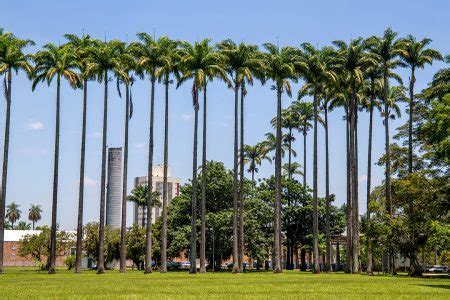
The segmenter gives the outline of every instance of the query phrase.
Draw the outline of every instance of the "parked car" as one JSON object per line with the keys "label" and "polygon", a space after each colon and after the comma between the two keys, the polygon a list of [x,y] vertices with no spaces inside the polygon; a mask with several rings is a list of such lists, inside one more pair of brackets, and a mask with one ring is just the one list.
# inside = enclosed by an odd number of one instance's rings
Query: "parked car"
{"label": "parked car", "polygon": [[180,267],[183,269],[189,269],[191,264],[190,263],[189,261],[183,261],[182,263],[181,261]]}
{"label": "parked car", "polygon": [[429,272],[436,273],[447,273],[448,271],[448,270],[447,266],[440,266],[437,265],[433,266],[430,270],[429,268]]}
{"label": "parked car", "polygon": [[432,267],[433,266],[425,265],[423,266],[422,267],[422,272],[425,273],[429,272]]}
{"label": "parked car", "polygon": [[181,264],[180,262],[172,261],[167,261],[167,269],[172,270],[177,270],[181,268]]}

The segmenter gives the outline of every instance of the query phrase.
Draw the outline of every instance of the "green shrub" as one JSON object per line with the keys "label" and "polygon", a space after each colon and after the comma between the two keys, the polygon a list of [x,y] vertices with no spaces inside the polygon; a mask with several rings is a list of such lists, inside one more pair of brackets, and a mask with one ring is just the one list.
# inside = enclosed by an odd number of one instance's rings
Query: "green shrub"
{"label": "green shrub", "polygon": [[72,256],[67,256],[64,262],[65,264],[68,268],[68,270],[71,270],[75,265],[76,259],[75,255],[70,255]]}

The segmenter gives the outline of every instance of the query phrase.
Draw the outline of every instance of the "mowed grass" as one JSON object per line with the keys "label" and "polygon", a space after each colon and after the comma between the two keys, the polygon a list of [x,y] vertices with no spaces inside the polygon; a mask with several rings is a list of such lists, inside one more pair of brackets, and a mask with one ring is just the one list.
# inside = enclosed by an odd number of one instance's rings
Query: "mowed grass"
{"label": "mowed grass", "polygon": [[406,276],[381,276],[349,275],[340,273],[316,275],[304,272],[286,271],[281,274],[274,274],[270,272],[250,272],[243,274],[231,274],[226,272],[190,275],[186,272],[170,272],[164,275],[157,272],[146,275],[139,271],[128,271],[124,275],[116,271],[108,271],[102,275],[98,275],[93,271],[85,271],[81,274],[75,274],[71,271],[60,270],[54,275],[49,275],[42,271],[37,271],[32,268],[7,268],[5,274],[0,275],[0,298],[19,298],[23,299],[50,298],[154,298],[162,299],[185,298],[226,298],[230,299],[253,298],[270,298],[275,299],[291,298],[356,299],[367,298],[388,299],[405,298],[428,299],[450,299],[450,278],[410,278]]}

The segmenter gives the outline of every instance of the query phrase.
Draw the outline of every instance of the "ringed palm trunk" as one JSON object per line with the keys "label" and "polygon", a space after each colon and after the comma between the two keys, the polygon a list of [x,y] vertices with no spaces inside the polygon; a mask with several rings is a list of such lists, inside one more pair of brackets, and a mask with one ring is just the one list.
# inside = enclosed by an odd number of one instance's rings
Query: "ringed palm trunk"
{"label": "ringed palm trunk", "polygon": [[352,263],[352,203],[352,178],[350,170],[350,137],[349,139],[350,127],[349,108],[347,104],[345,107],[346,119],[346,152],[347,160],[346,164],[347,170],[347,199],[346,218],[347,216],[346,225],[347,229],[346,252],[346,271],[351,274],[353,270]]}
{"label": "ringed palm trunk", "polygon": [[314,273],[320,273],[319,257],[318,240],[318,179],[318,164],[317,149],[318,145],[317,140],[318,111],[317,107],[318,105],[318,100],[317,91],[314,94],[314,105],[313,103],[314,109],[314,137],[313,170],[313,243],[314,265]]}
{"label": "ringed palm trunk", "polygon": [[352,204],[352,209],[349,211],[352,216],[352,223],[351,221],[352,233],[351,237],[352,241],[352,273],[357,273],[358,271],[356,244],[357,236],[357,232],[355,232],[355,222],[357,217],[355,213],[356,188],[356,184],[357,178],[355,178],[355,114],[356,100],[355,89],[353,86],[349,107],[349,117],[350,121],[349,130],[349,150],[350,170],[350,174],[352,185],[351,184]]}
{"label": "ringed palm trunk", "polygon": [[104,78],[104,96],[103,119],[102,146],[102,152],[101,175],[100,205],[99,235],[98,265],[97,274],[104,274],[104,247],[105,225],[105,204],[106,170],[106,163],[107,123],[107,113],[108,101],[107,103],[108,95],[108,84],[107,71],[105,71]]}
{"label": "ringed palm trunk", "polygon": [[11,96],[11,90],[12,80],[11,76],[12,76],[11,70],[9,68],[7,78],[7,90],[6,101],[7,103],[6,112],[5,129],[3,155],[2,178],[2,187],[0,203],[0,274],[4,273],[3,272],[3,262],[4,240],[4,230],[5,218],[6,196],[7,181],[8,161],[9,146],[10,124]]}
{"label": "ringed palm trunk", "polygon": [[169,98],[168,94],[169,90],[169,78],[166,78],[165,83],[165,110],[164,133],[164,146],[163,179],[163,200],[162,223],[163,221],[162,230],[161,253],[161,272],[167,272],[167,217],[168,195],[168,189],[167,191],[168,183],[168,170],[168,120]]}
{"label": "ringed palm trunk", "polygon": [[[368,228],[370,226],[371,218],[370,208],[370,204],[371,198],[370,199],[371,189],[371,171],[372,149],[372,140],[373,118],[373,107],[374,101],[373,96],[370,103],[369,118],[369,133],[368,152],[368,156],[367,179],[367,211],[366,216]],[[373,275],[372,264],[372,246],[371,241],[369,236],[367,236],[367,274]],[[372,80],[372,87],[374,85]]]}
{"label": "ringed palm trunk", "polygon": [[329,156],[328,133],[328,114],[326,102],[324,106],[325,126],[325,139],[326,173],[326,267],[327,272],[332,272],[331,257],[331,241],[330,220],[330,205],[329,182]]}
{"label": "ringed palm trunk", "polygon": [[303,185],[306,190],[306,138],[307,134],[306,131],[306,127],[303,132],[303,146],[304,150],[303,153]]}
{"label": "ringed palm trunk", "polygon": [[240,161],[239,159],[240,164],[239,197],[239,225],[238,252],[239,252],[238,256],[238,260],[240,272],[243,272],[244,244],[244,94],[243,89],[241,89],[240,114]]}
{"label": "ringed palm trunk", "polygon": [[198,138],[197,140],[198,132],[198,88],[194,85],[194,132],[193,153],[192,186],[191,216],[191,226],[190,249],[190,274],[194,274],[197,272],[196,265],[196,259],[197,255],[196,248],[197,239],[196,224],[196,219],[197,209],[196,205],[197,197],[197,154]]}
{"label": "ringed palm trunk", "polygon": [[354,123],[354,150],[353,156],[354,154],[353,175],[353,199],[352,197],[353,203],[353,231],[352,229],[353,237],[353,261],[354,273],[360,273],[359,266],[359,216],[358,193],[358,153],[357,122],[358,118],[357,117],[357,104],[355,98],[354,107],[354,117],[353,115]]}
{"label": "ringed palm trunk", "polygon": [[206,233],[205,229],[206,225],[205,217],[206,211],[206,139],[207,109],[207,87],[205,83],[203,94],[204,97],[203,102],[203,117],[202,150],[202,180],[201,185],[202,183],[201,200],[201,232],[200,255],[200,273],[206,273]]}
{"label": "ringed palm trunk", "polygon": [[126,83],[126,105],[125,110],[124,149],[124,156],[123,175],[122,196],[121,219],[121,235],[120,258],[120,272],[123,273],[126,271],[126,217],[127,187],[128,159],[128,146],[129,112],[129,106],[130,98],[129,85],[130,84]]}
{"label": "ringed palm trunk", "polygon": [[[390,144],[389,129],[389,116],[388,95],[388,86],[387,71],[385,68],[384,83],[384,105],[385,113],[384,117],[385,127],[385,144],[386,164],[385,169],[386,167],[385,174],[385,194],[386,200],[387,210],[389,217],[392,217],[392,210],[391,187],[391,180],[390,176],[391,170],[390,150],[389,146]],[[394,251],[390,245],[388,250],[389,254],[389,272],[394,275],[395,272],[395,266]],[[389,222],[391,221],[389,218]]]}
{"label": "ringed palm trunk", "polygon": [[[286,269],[291,270],[293,269],[293,252],[291,240],[292,240],[290,229],[290,220],[288,219],[288,224],[286,231],[286,243],[287,253]],[[289,127],[289,131],[288,150],[288,179],[291,180],[292,178],[291,164],[292,160],[292,129],[293,128]],[[290,199],[288,197],[288,205],[290,208],[291,204]]]}
{"label": "ringed palm trunk", "polygon": [[277,102],[276,143],[275,168],[275,208],[274,237],[274,244],[275,264],[274,273],[282,273],[281,262],[281,139],[282,135],[281,128],[281,95],[282,91],[280,85],[277,88]]}
{"label": "ringed palm trunk", "polygon": [[239,265],[238,240],[238,95],[239,87],[238,80],[236,75],[234,91],[235,92],[234,111],[234,150],[233,179],[233,242],[232,246],[233,266],[232,273],[240,273]]}
{"label": "ringed palm trunk", "polygon": [[57,216],[57,205],[58,187],[59,153],[59,145],[60,123],[60,76],[58,73],[57,82],[56,109],[55,128],[54,160],[53,188],[52,213],[51,227],[50,250],[50,259],[49,274],[53,274],[56,273],[56,244],[57,224],[56,220]]}
{"label": "ringed palm trunk", "polygon": [[[81,149],[80,167],[79,188],[79,197],[78,210],[77,229],[76,252],[76,256],[75,273],[81,273],[82,269],[81,267],[82,251],[83,229],[83,216],[84,194],[84,183],[85,155],[86,125],[87,103],[87,79],[84,79],[83,86],[83,98],[82,121],[82,126]],[[33,231],[34,229],[34,222],[33,220]]]}
{"label": "ringed palm trunk", "polygon": [[153,153],[154,143],[153,138],[154,116],[154,108],[155,86],[155,79],[152,75],[151,80],[151,92],[150,107],[149,130],[149,141],[148,164],[147,176],[148,186],[147,205],[146,228],[146,240],[145,263],[145,268],[144,273],[147,274],[152,272],[152,240],[151,242],[152,234],[151,226],[152,224],[152,202],[153,180],[152,181],[153,173]]}
{"label": "ringed palm trunk", "polygon": [[[415,69],[414,65],[411,69],[410,85],[409,92],[410,96],[409,103],[409,110],[408,133],[408,173],[411,174],[413,173],[413,124],[414,102],[414,96],[415,74]],[[410,196],[408,208],[408,213],[411,220],[411,235],[412,247],[410,257],[410,268],[409,273],[413,276],[421,276],[422,272],[419,264],[417,258],[417,249],[415,241],[415,237],[414,214],[414,198]]]}

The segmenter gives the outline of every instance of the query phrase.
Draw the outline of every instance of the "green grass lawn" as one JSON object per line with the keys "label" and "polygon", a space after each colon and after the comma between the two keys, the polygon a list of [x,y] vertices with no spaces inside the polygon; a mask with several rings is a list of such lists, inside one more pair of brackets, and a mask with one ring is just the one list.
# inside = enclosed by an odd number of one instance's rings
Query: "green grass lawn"
{"label": "green grass lawn", "polygon": [[32,268],[7,268],[5,274],[0,275],[0,298],[26,298],[30,299],[54,297],[75,298],[140,298],[145,297],[160,298],[206,298],[210,297],[219,298],[329,298],[385,298],[450,299],[450,278],[409,278],[405,276],[381,276],[349,275],[340,273],[314,275],[310,273],[287,271],[281,274],[274,274],[270,272],[252,272],[244,274],[217,273],[190,275],[185,272],[172,272],[165,274],[155,273],[146,275],[139,271],[129,271],[125,274],[121,274],[116,271],[109,271],[103,275],[96,275],[94,271],[86,271],[77,275],[70,271],[61,270],[55,275],[50,275]]}

